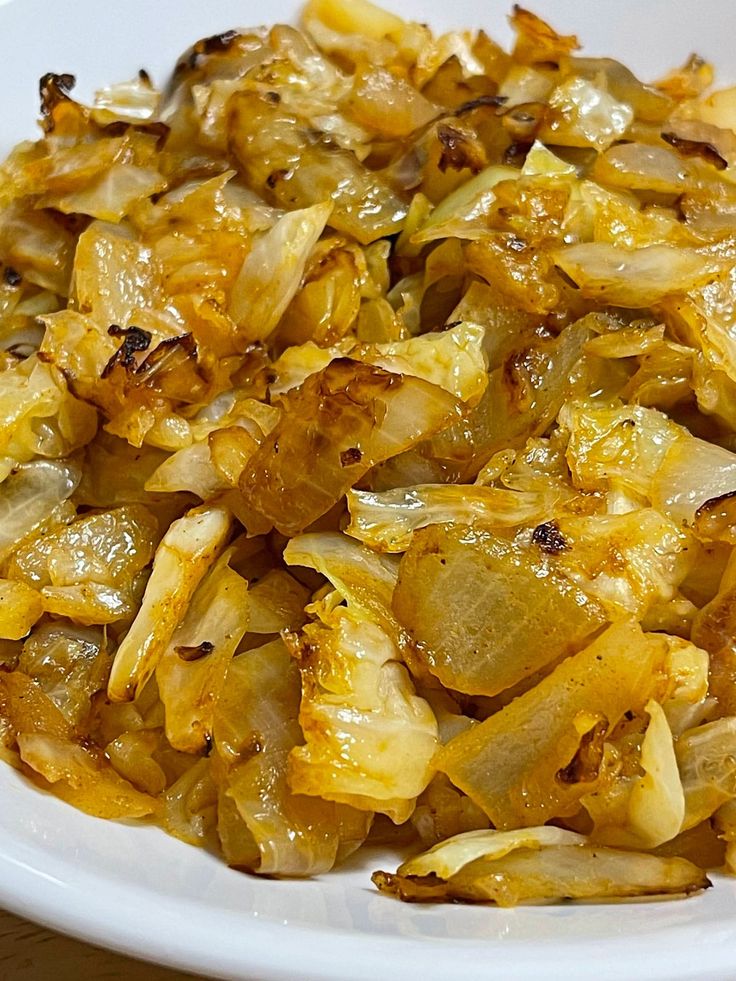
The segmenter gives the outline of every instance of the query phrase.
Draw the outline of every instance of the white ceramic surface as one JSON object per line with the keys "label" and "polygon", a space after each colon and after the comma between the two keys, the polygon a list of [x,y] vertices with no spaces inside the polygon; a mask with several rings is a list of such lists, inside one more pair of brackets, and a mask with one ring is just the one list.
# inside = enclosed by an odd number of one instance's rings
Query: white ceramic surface
{"label": "white ceramic surface", "polygon": [[[230,871],[213,857],[170,839],[158,830],[96,821],[29,787],[16,773],[0,764],[0,906],[100,945],[215,977],[278,981],[356,981],[410,977],[430,981],[502,978],[693,979],[736,978],[736,881],[720,879],[713,890],[688,902],[524,908],[509,911],[490,908],[405,906],[375,893],[368,872],[392,862],[392,858],[364,852],[347,868],[312,882],[263,881]],[[243,0],[12,0],[0,5],[2,80],[0,88],[0,150],[34,133],[38,76],[50,70],[77,74],[82,95],[107,82],[128,78],[144,65],[161,81],[178,53],[194,39],[232,27],[293,18],[297,4],[276,0],[267,5]],[[695,50],[716,62],[721,82],[736,82],[736,2],[721,0],[527,0],[561,30],[578,33],[590,54],[611,54],[629,62],[644,78],[653,79]],[[394,0],[398,11],[440,27],[480,25],[506,41],[506,0]]]}

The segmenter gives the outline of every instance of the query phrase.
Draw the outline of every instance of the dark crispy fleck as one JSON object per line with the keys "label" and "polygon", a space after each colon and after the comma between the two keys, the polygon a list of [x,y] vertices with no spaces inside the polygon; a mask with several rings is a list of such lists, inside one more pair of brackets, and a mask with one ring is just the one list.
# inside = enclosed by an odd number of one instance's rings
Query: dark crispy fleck
{"label": "dark crispy fleck", "polygon": [[126,369],[134,368],[136,363],[134,356],[136,352],[147,350],[150,345],[152,335],[147,331],[134,326],[126,328],[113,324],[107,329],[110,336],[123,338],[122,344],[106,364],[101,374],[103,379],[109,376],[117,363]]}
{"label": "dark crispy fleck", "polygon": [[175,652],[184,662],[193,662],[198,660],[207,655],[211,654],[214,649],[214,645],[208,641],[202,641],[199,645],[193,646],[175,646]]}
{"label": "dark crispy fleck", "polygon": [[346,467],[359,463],[362,458],[362,451],[357,447],[353,447],[341,452],[340,457],[341,466]]}
{"label": "dark crispy fleck", "polygon": [[536,527],[532,535],[532,541],[540,547],[546,554],[556,555],[569,547],[559,528],[558,524],[554,521],[550,521],[541,524]]}
{"label": "dark crispy fleck", "polygon": [[161,367],[162,364],[174,350],[178,349],[182,350],[187,358],[196,359],[197,355],[197,345],[191,333],[184,334],[164,339],[146,357],[142,362],[133,368],[135,375],[145,374]]}
{"label": "dark crispy fleck", "polygon": [[287,179],[290,175],[290,171],[287,169],[276,169],[270,173],[266,179],[266,184],[269,188],[273,189],[280,180]]}
{"label": "dark crispy fleck", "polygon": [[42,76],[39,83],[39,89],[41,100],[41,111],[44,129],[48,133],[53,131],[54,127],[53,111],[58,104],[65,101],[70,101],[70,93],[76,83],[76,79],[74,75],[66,73],[58,74],[49,72]]}
{"label": "dark crispy fleck", "polygon": [[727,169],[728,163],[721,155],[715,146],[709,143],[681,138],[672,133],[661,133],[663,140],[669,144],[684,157],[693,157],[697,156],[709,163],[719,170]]}
{"label": "dark crispy fleck", "polygon": [[469,169],[474,174],[480,172],[486,162],[485,157],[480,148],[463,132],[447,124],[439,124],[437,131],[437,137],[442,146],[442,150],[438,164],[440,171],[446,172],[448,168],[455,170]]}
{"label": "dark crispy fleck", "polygon": [[695,516],[696,519],[717,509],[718,506],[736,497],[736,490],[734,490],[707,500],[696,509]]}
{"label": "dark crispy fleck", "polygon": [[145,133],[156,137],[156,150],[162,150],[170,132],[170,127],[165,123],[160,121],[148,123],[132,123],[121,120],[117,120],[102,127],[105,133],[112,136],[119,136],[124,135],[130,130],[134,130],[141,133]]}
{"label": "dark crispy fleck", "polygon": [[532,144],[527,142],[519,142],[518,141],[509,145],[504,153],[503,160],[504,164],[512,166],[521,166],[525,161]]}
{"label": "dark crispy fleck", "polygon": [[16,287],[20,285],[22,278],[20,273],[10,266],[6,266],[4,272],[4,279],[6,284],[12,287]]}
{"label": "dark crispy fleck", "polygon": [[601,720],[589,731],[583,734],[579,747],[568,765],[558,771],[556,775],[558,781],[564,784],[588,783],[596,779],[602,762],[605,744],[604,739],[608,726],[607,721]]}
{"label": "dark crispy fleck", "polygon": [[461,104],[455,111],[456,116],[462,115],[481,107],[492,107],[496,108],[504,105],[508,98],[501,96],[496,96],[484,95]]}
{"label": "dark crispy fleck", "polygon": [[175,76],[188,69],[195,70],[205,58],[210,55],[226,52],[239,35],[234,29],[202,39],[194,44],[178,63],[175,69]]}

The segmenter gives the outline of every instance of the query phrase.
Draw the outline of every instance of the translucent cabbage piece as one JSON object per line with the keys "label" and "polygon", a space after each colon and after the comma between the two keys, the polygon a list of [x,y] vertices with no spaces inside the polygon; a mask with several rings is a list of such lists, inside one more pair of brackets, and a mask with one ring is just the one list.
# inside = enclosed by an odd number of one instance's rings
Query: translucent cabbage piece
{"label": "translucent cabbage piece", "polygon": [[476,404],[485,390],[488,380],[486,363],[483,349],[484,329],[476,324],[461,322],[441,333],[424,335],[409,340],[377,345],[363,357],[358,353],[359,358],[390,372],[421,378],[444,389],[466,404]]}
{"label": "translucent cabbage piece", "polygon": [[81,474],[77,465],[67,461],[34,461],[21,466],[0,485],[0,560],[4,559],[17,543],[32,532],[51,516],[55,509],[71,496],[79,482]]}
{"label": "translucent cabbage piece", "polygon": [[417,645],[417,657],[445,687],[472,694],[496,695],[525,678],[580,649],[605,621],[601,609],[570,581],[556,573],[555,566],[540,549],[506,540],[484,529],[457,525],[436,525],[415,533],[411,544],[400,565],[399,578],[393,600],[394,613]]}
{"label": "translucent cabbage piece", "polygon": [[267,338],[277,325],[282,315],[299,288],[309,254],[322,233],[332,210],[331,202],[304,209],[287,213],[268,231],[262,234],[248,254],[233,286],[229,312],[238,327],[243,344]]}
{"label": "translucent cabbage piece", "polygon": [[561,517],[554,525],[559,531],[559,553],[555,567],[585,592],[600,603],[610,620],[631,615],[641,619],[655,603],[672,599],[691,566],[695,552],[693,540],[681,531],[676,524],[652,508],[640,508],[624,514]]}
{"label": "translucent cabbage piece", "polygon": [[338,232],[354,236],[362,245],[400,231],[407,211],[406,205],[379,176],[365,168],[352,151],[334,146],[329,138],[313,140],[304,132],[299,115],[275,103],[259,93],[246,91],[237,93],[230,102],[228,139],[249,185],[273,203],[286,207],[308,207],[330,199],[335,203],[329,222]]}
{"label": "translucent cabbage piece", "polygon": [[117,774],[101,752],[94,751],[45,733],[31,732],[17,735],[21,758],[40,779],[40,785],[74,806],[94,816],[112,819],[145,817],[157,812],[157,803],[154,798],[142,793]]}
{"label": "translucent cabbage piece", "polygon": [[560,424],[570,433],[566,456],[576,486],[592,490],[613,488],[646,498],[651,492],[652,479],[661,465],[669,448],[681,437],[682,430],[663,413],[639,406],[603,405],[595,403],[572,402],[564,406],[559,417]]}
{"label": "translucent cabbage piece", "polygon": [[736,719],[728,717],[688,730],[677,740],[676,755],[685,797],[684,829],[691,828],[713,815],[720,806],[736,797],[736,768],[734,750],[736,743]]}
{"label": "translucent cabbage piece", "polygon": [[654,847],[674,838],[682,828],[686,810],[685,796],[679,773],[671,731],[662,707],[658,702],[652,700],[644,707],[650,719],[642,744],[640,762],[643,775],[634,785],[629,803],[629,823],[636,836],[646,847]]}
{"label": "translucent cabbage piece", "polygon": [[19,640],[27,635],[33,625],[41,616],[43,612],[43,603],[41,597],[36,590],[24,583],[0,578],[0,638],[7,640]]}
{"label": "translucent cabbage piece", "polygon": [[603,150],[625,134],[634,117],[634,113],[630,105],[618,101],[605,89],[582,77],[569,77],[550,94],[548,103],[551,110],[550,118],[542,128],[540,134],[542,140],[556,145],[582,147],[591,146],[599,150]]}
{"label": "translucent cabbage piece", "polygon": [[661,858],[641,853],[617,851],[592,845],[584,836],[553,827],[533,827],[516,831],[476,831],[455,836],[401,865],[396,873],[374,872],[373,880],[377,887],[406,901],[433,902],[444,899],[495,903],[502,907],[554,899],[596,899],[654,895],[686,895],[710,886],[710,882],[696,866],[682,858]]}
{"label": "translucent cabbage piece", "polygon": [[326,577],[349,607],[358,613],[376,621],[384,630],[397,637],[400,631],[392,610],[392,598],[397,581],[399,568],[397,560],[390,556],[379,555],[343,534],[334,532],[300,534],[289,541],[283,553],[283,559],[289,565],[312,569]]}
{"label": "translucent cabbage piece", "polygon": [[287,782],[287,758],[290,750],[302,740],[297,718],[300,694],[299,671],[280,640],[237,656],[228,669],[226,686],[215,713],[215,745],[220,766],[216,769],[219,787],[218,833],[228,863],[265,875],[306,876],[325,872],[356,849],[368,834],[372,815],[313,796],[294,793]]}
{"label": "translucent cabbage piece", "polygon": [[567,327],[557,338],[542,338],[523,345],[520,351],[514,344],[499,367],[490,373],[488,386],[478,406],[466,410],[461,421],[450,426],[431,441],[432,452],[440,459],[467,463],[473,477],[497,450],[523,445],[529,437],[543,434],[557,414],[565,401],[572,398],[585,373],[581,361],[584,345],[591,335],[584,322]]}
{"label": "translucent cabbage piece", "polygon": [[448,775],[452,782],[479,804],[499,829],[527,826],[576,812],[580,798],[595,788],[600,768],[602,742],[627,712],[641,713],[650,698],[662,697],[667,689],[667,644],[661,636],[644,634],[634,621],[622,621],[610,627],[590,645],[561,664],[533,688],[476,727],[452,740],[438,755],[437,767]]}
{"label": "translucent cabbage piece", "polygon": [[283,569],[272,569],[261,579],[251,584],[248,593],[249,623],[248,628],[251,633],[266,634],[275,634],[285,630],[295,630],[302,626],[305,619],[304,607],[308,603],[310,595],[309,590]]}
{"label": "translucent cabbage piece", "polygon": [[57,369],[38,360],[36,355],[0,371],[0,479],[4,479],[13,467],[20,463],[26,463],[37,456],[58,458],[67,456],[90,441],[96,433],[98,421],[96,412],[92,407],[72,396],[62,375]]}
{"label": "translucent cabbage piece", "polygon": [[623,307],[639,308],[652,306],[670,294],[684,292],[714,278],[720,263],[705,258],[693,250],[679,249],[669,245],[652,245],[634,250],[629,250],[601,242],[572,245],[558,251],[555,255],[555,260],[559,266],[575,283],[586,298]]}
{"label": "translucent cabbage piece", "polygon": [[101,629],[80,627],[60,620],[38,626],[24,644],[17,668],[37,683],[72,726],[79,726],[87,721],[91,708],[93,695],[105,688],[112,659]]}
{"label": "translucent cabbage piece", "polygon": [[474,802],[455,788],[444,774],[435,774],[425,791],[419,796],[411,821],[423,845],[430,846],[458,834],[473,830],[483,829],[489,826],[488,818]]}
{"label": "translucent cabbage piece", "polygon": [[138,601],[136,586],[137,577],[151,559],[158,530],[154,516],[142,505],[128,505],[111,511],[84,515],[60,530],[32,537],[17,548],[8,564],[8,574],[40,589],[46,611],[64,615],[82,624],[109,623],[132,616]]}
{"label": "translucent cabbage piece", "polygon": [[511,527],[541,523],[548,514],[556,512],[563,494],[551,489],[547,492],[517,491],[499,487],[433,484],[421,484],[377,493],[372,491],[350,490],[347,497],[351,520],[345,531],[377,551],[404,552],[409,548],[415,531],[431,525],[451,523],[462,525],[476,523],[483,527]]}

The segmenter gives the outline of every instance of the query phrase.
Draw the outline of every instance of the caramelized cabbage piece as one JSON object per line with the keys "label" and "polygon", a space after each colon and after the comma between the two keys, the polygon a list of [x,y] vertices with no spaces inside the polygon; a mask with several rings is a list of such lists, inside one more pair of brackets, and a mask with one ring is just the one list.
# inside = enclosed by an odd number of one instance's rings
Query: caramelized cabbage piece
{"label": "caramelized cabbage piece", "polygon": [[300,688],[298,668],[281,641],[277,641],[239,655],[229,665],[224,693],[217,704],[214,733],[217,756],[218,808],[217,828],[224,855],[229,864],[267,875],[308,876],[327,871],[361,845],[369,831],[372,815],[343,804],[295,792],[287,781],[287,760],[290,752],[303,741],[297,718],[299,710]]}
{"label": "caramelized cabbage piece", "polygon": [[151,574],[136,618],[116,653],[108,688],[111,699],[119,701],[131,700],[139,693],[154,670],[184,613],[199,583],[225,544],[231,525],[231,516],[225,508],[214,506],[194,510],[172,524],[157,549]]}
{"label": "caramelized cabbage piece", "polygon": [[248,254],[233,285],[229,313],[238,329],[243,344],[266,339],[274,329],[299,288],[309,254],[322,233],[332,210],[331,204],[316,204],[310,208],[287,213],[269,230],[264,232]]}
{"label": "caramelized cabbage piece", "polygon": [[463,525],[473,522],[489,527],[511,527],[541,523],[546,516],[557,507],[563,494],[553,487],[546,492],[508,490],[502,487],[468,486],[423,484],[393,489],[379,493],[353,489],[346,494],[351,518],[346,532],[376,550],[390,552],[405,552],[410,546],[414,532],[431,525],[452,523]]}
{"label": "caramelized cabbage piece", "polygon": [[8,563],[8,574],[40,590],[46,612],[63,614],[81,624],[106,623],[131,617],[138,602],[137,578],[153,555],[153,543],[157,536],[157,523],[145,506],[132,504],[104,512],[85,514],[58,531],[34,536],[23,543],[13,554]]}
{"label": "caramelized cabbage piece", "polygon": [[4,741],[17,750],[29,776],[43,789],[93,815],[108,818],[137,818],[154,814],[158,808],[156,799],[140,792],[131,784],[119,776],[98,747],[80,744],[70,721],[36,682],[20,671],[0,674],[0,713],[5,727]]}
{"label": "caramelized cabbage piece", "polygon": [[44,607],[42,599],[36,590],[24,583],[11,580],[0,579],[0,638],[7,640],[20,640],[28,634],[31,628],[41,617]]}
{"label": "caramelized cabbage piece", "polygon": [[436,525],[415,533],[411,544],[402,561],[393,601],[395,614],[417,645],[417,655],[429,671],[446,687],[473,694],[495,695],[545,667],[582,648],[590,636],[604,624],[602,611],[567,579],[559,575],[541,547],[498,537],[489,531],[460,525]]}
{"label": "caramelized cabbage piece", "polygon": [[230,555],[226,552],[207,573],[191,596],[183,618],[174,631],[156,666],[156,678],[161,700],[164,706],[166,736],[171,746],[182,752],[195,753],[204,751],[211,743],[215,709],[224,685],[230,662],[249,625],[249,601],[246,581],[229,567]]}
{"label": "caramelized cabbage piece", "polygon": [[361,615],[376,621],[383,629],[392,634],[398,634],[399,629],[391,608],[393,594],[398,576],[398,562],[393,557],[380,555],[340,533],[322,532],[296,536],[290,540],[283,552],[283,559],[289,565],[300,566],[315,570],[329,580],[339,596]]}
{"label": "caramelized cabbage piece", "polygon": [[676,746],[677,760],[685,796],[684,829],[691,828],[713,815],[720,806],[736,797],[736,769],[734,765],[734,742],[736,738],[736,719],[728,717],[688,730],[678,740]]}
{"label": "caramelized cabbage piece", "polygon": [[63,620],[41,624],[25,642],[18,663],[18,668],[37,683],[72,726],[82,726],[87,720],[91,710],[93,696],[106,685],[111,663],[111,657],[103,632],[98,628],[87,628],[65,623]]}
{"label": "caramelized cabbage piece", "polygon": [[448,425],[459,415],[455,399],[442,389],[417,378],[395,374],[343,358],[333,362],[282,398],[282,416],[274,429],[247,462],[238,482],[246,511],[245,522],[250,532],[257,533],[273,527],[290,536],[302,530],[330,509],[373,465],[394,456]]}
{"label": "caramelized cabbage piece", "polygon": [[365,810],[386,814],[399,824],[412,814],[415,799],[426,787],[432,775],[431,763],[437,744],[437,723],[427,701],[417,696],[396,644],[380,626],[362,618],[349,608],[338,606],[324,623],[307,624],[298,639],[291,642],[302,674],[302,697],[299,718],[306,743],[290,751],[289,782],[295,792],[321,796]]}
{"label": "caramelized cabbage piece", "polygon": [[396,874],[375,872],[372,879],[378,888],[407,901],[422,902],[450,901],[492,902],[502,907],[553,900],[622,898],[640,896],[684,896],[708,887],[711,883],[699,868],[682,858],[661,858],[639,852],[615,850],[591,844],[584,836],[553,827],[541,826],[515,831],[473,831],[450,838],[400,866]]}
{"label": "caramelized cabbage piece", "polygon": [[0,486],[0,561],[6,559],[14,546],[51,519],[55,512],[61,517],[60,506],[70,498],[78,484],[81,476],[77,465],[66,461],[46,461],[36,460],[19,466]]}
{"label": "caramelized cabbage piece", "polygon": [[667,690],[667,644],[661,635],[643,633],[635,621],[622,621],[611,626],[585,649],[564,661],[537,685],[479,725],[455,738],[438,753],[437,767],[484,809],[497,829],[523,827],[575,813],[582,795],[593,792],[599,777],[603,742],[627,712],[640,713],[651,698],[662,698]]}
{"label": "caramelized cabbage piece", "polygon": [[78,808],[97,817],[112,818],[141,818],[155,813],[157,809],[156,799],[137,790],[130,783],[119,776],[100,751],[95,751],[45,733],[19,733],[17,738],[21,759],[37,775],[40,786]]}

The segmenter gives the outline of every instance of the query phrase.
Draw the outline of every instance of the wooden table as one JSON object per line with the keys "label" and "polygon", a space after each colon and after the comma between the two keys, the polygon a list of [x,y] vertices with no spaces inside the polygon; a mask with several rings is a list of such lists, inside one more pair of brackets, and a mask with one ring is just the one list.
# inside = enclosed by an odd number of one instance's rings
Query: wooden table
{"label": "wooden table", "polygon": [[0,910],[0,981],[189,981],[194,976],[133,960],[60,935]]}

